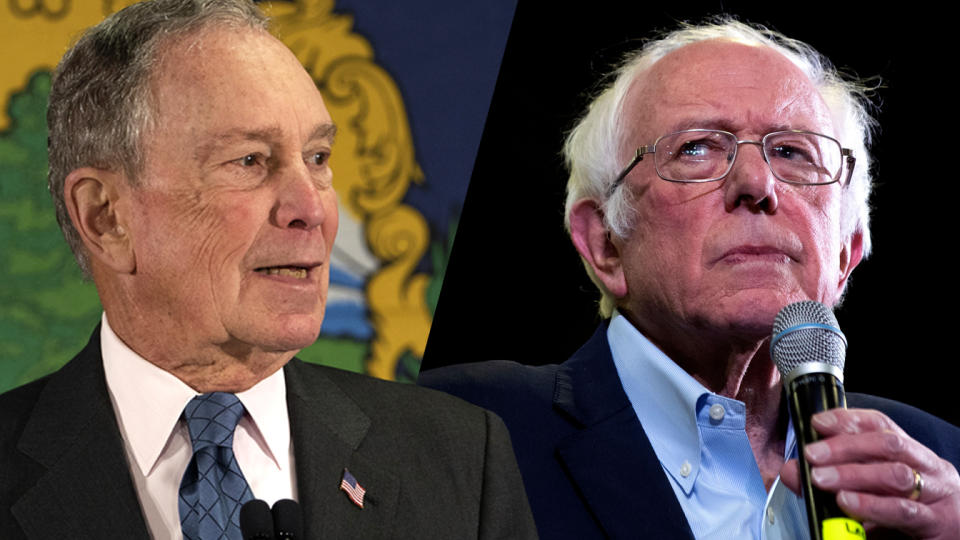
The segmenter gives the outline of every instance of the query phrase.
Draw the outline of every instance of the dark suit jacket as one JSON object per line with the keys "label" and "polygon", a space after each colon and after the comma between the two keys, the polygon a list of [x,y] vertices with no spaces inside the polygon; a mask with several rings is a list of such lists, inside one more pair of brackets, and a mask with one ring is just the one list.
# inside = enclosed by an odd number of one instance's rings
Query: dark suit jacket
{"label": "dark suit jacket", "polygon": [[[502,360],[434,369],[420,373],[420,384],[446,391],[499,414],[507,424],[540,536],[545,539],[633,538],[694,539],[690,527],[645,433],[623,389],[615,368],[606,335],[607,324],[603,324],[588,342],[563,364],[532,367]],[[848,406],[874,408],[886,413],[917,440],[960,467],[960,429],[912,407],[879,398],[848,393]]]}
{"label": "dark suit jacket", "polygon": [[[496,416],[440,393],[295,361],[284,367],[300,503],[307,538],[467,538],[532,537],[536,535],[505,428]],[[98,329],[82,352],[57,373],[0,396],[0,539],[20,538],[148,538],[148,534],[129,473],[122,441],[108,395],[101,361]],[[345,467],[366,490],[364,509],[356,507],[338,487]]]}

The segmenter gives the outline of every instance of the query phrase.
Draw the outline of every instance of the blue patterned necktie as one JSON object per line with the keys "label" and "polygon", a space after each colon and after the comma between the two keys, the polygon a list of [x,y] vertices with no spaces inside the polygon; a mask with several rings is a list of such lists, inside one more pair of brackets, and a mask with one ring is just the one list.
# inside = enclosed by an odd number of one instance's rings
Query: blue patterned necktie
{"label": "blue patterned necktie", "polygon": [[240,470],[233,451],[233,436],[237,424],[244,411],[243,405],[234,394],[218,392],[196,396],[188,403],[184,410],[193,448],[193,456],[185,472],[180,486],[179,511],[184,540],[240,539],[239,510],[242,504],[252,499],[252,493]]}

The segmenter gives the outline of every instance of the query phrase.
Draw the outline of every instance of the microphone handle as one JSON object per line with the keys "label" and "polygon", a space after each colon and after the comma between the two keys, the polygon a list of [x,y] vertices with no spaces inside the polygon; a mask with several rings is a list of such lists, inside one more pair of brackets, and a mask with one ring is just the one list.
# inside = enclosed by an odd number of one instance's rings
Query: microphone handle
{"label": "microphone handle", "polygon": [[838,379],[829,373],[814,372],[797,376],[787,384],[790,413],[799,447],[800,476],[812,540],[865,540],[866,536],[862,524],[846,515],[836,502],[836,494],[821,490],[812,484],[809,465],[804,456],[804,449],[806,445],[819,440],[819,436],[810,424],[811,418],[816,413],[835,408],[846,408],[846,403],[843,385]]}

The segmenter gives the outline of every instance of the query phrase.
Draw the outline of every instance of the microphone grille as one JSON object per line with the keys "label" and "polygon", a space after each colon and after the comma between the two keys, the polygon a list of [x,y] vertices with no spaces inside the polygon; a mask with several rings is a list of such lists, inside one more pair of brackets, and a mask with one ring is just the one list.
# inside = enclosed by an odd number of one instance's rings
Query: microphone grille
{"label": "microphone grille", "polygon": [[265,501],[258,499],[248,501],[240,509],[239,519],[242,536],[244,540],[271,540],[274,536],[274,528],[273,519],[271,515],[270,508]]}
{"label": "microphone grille", "polygon": [[275,502],[272,511],[275,534],[276,540],[299,540],[303,538],[302,512],[299,505],[296,501],[289,499],[282,499]]}
{"label": "microphone grille", "polygon": [[807,300],[790,304],[784,307],[775,318],[771,343],[771,355],[778,370],[785,380],[791,372],[802,364],[816,362],[832,365],[842,372],[845,363],[846,339],[840,329],[832,310],[821,303]]}

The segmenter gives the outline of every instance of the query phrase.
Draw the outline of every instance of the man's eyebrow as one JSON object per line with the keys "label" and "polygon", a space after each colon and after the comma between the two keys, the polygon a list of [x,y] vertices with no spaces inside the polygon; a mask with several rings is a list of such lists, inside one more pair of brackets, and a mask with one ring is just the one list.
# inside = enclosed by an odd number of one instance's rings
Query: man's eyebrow
{"label": "man's eyebrow", "polygon": [[[251,130],[243,128],[232,129],[215,135],[197,147],[194,154],[198,162],[205,162],[213,152],[219,148],[236,142],[249,141],[259,141],[270,142],[282,138],[282,130],[278,127],[270,127],[268,128]],[[308,140],[328,139],[332,145],[337,129],[336,125],[332,123],[323,123],[315,127]]]}
{"label": "man's eyebrow", "polygon": [[309,140],[324,139],[328,139],[332,145],[337,131],[337,126],[332,123],[324,123],[317,126],[313,131],[308,139]]}
{"label": "man's eyebrow", "polygon": [[281,129],[274,127],[269,128],[252,130],[241,128],[233,129],[220,133],[214,135],[209,139],[197,147],[195,151],[195,158],[201,163],[207,160],[213,152],[220,147],[225,146],[231,143],[243,141],[271,141],[280,138],[281,134]]}
{"label": "man's eyebrow", "polygon": [[701,118],[697,119],[687,119],[679,122],[671,126],[672,131],[681,131],[693,129],[710,129],[728,131],[734,131],[735,127],[732,123],[726,120],[718,118]]}
{"label": "man's eyebrow", "polygon": [[[699,119],[688,119],[680,121],[672,126],[672,132],[694,129],[709,129],[727,131],[736,134],[744,127],[727,119],[719,118],[703,118]],[[763,134],[779,131],[784,131],[794,129],[808,129],[803,127],[799,127],[783,123],[767,124]]]}

